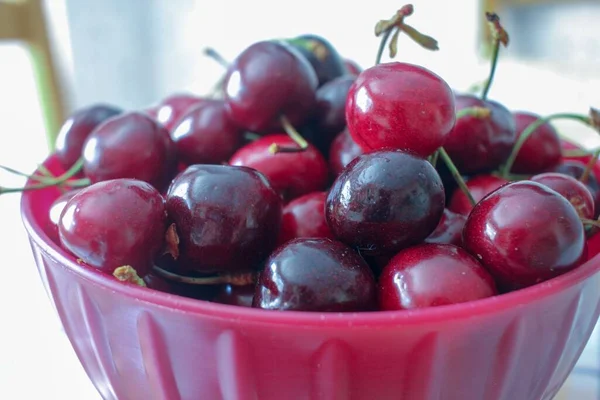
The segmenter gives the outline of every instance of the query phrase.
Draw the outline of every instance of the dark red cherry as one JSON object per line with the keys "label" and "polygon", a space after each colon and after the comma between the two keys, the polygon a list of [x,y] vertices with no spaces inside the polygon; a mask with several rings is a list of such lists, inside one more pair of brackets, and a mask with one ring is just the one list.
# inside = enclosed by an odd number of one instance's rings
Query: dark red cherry
{"label": "dark red cherry", "polygon": [[447,244],[422,244],[402,251],[392,258],[380,275],[378,289],[379,310],[406,310],[440,306],[467,302],[490,297],[498,293],[492,276],[482,267],[480,263],[462,248]]}
{"label": "dark red cherry", "polygon": [[252,307],[252,304],[255,291],[255,285],[251,285],[237,286],[228,284],[220,287],[212,301],[217,303],[233,305],[245,307]]}
{"label": "dark red cherry", "polygon": [[342,171],[350,162],[363,153],[363,150],[354,142],[347,129],[345,129],[338,134],[332,143],[329,152],[329,156],[328,160],[331,173],[335,176],[339,175]]}
{"label": "dark red cherry", "polygon": [[173,129],[180,119],[190,108],[200,104],[205,100],[200,97],[190,94],[182,93],[172,95],[164,99],[156,108],[154,112],[155,114],[155,119],[159,122],[169,131]]}
{"label": "dark red cherry", "polygon": [[[465,182],[474,200],[478,202],[487,195],[502,186],[508,183],[508,180],[492,175],[477,175]],[[448,206],[449,210],[459,214],[468,215],[473,207],[464,192],[459,189],[455,189],[453,193]]]}
{"label": "dark red cherry", "polygon": [[530,180],[544,185],[564,196],[575,208],[580,217],[586,219],[594,219],[595,209],[594,200],[590,191],[584,184],[571,176],[559,173],[543,173],[531,177]]}
{"label": "dark red cherry", "polygon": [[[571,176],[579,180],[582,176],[586,168],[586,164],[577,160],[565,160],[552,170],[555,172]],[[597,218],[600,213],[600,185],[594,172],[591,172],[586,180],[583,182],[591,193],[594,199],[595,218]]]}
{"label": "dark red cherry", "polygon": [[90,179],[92,183],[102,181],[121,178],[129,178],[141,180],[151,184],[160,190],[167,186],[176,172],[177,162],[175,154],[175,146],[165,128],[146,114],[135,112],[130,112],[114,117],[100,126],[92,132],[86,141],[83,152],[84,160],[84,173]]}
{"label": "dark red cherry", "polygon": [[335,236],[340,240],[358,248],[362,255],[382,255],[394,253],[404,248],[421,242],[434,231],[443,214],[445,198],[444,191],[439,175],[428,161],[398,150],[383,150],[365,154],[358,157],[337,177],[329,192],[326,204],[326,219]]}
{"label": "dark red cherry", "polygon": [[175,289],[174,282],[168,280],[162,277],[157,275],[151,271],[143,278],[143,280],[147,287],[151,289],[166,293],[174,293]]}
{"label": "dark red cherry", "polygon": [[560,194],[539,183],[530,181],[512,182],[497,190],[478,203],[469,215],[463,231],[463,243],[465,248],[481,262],[501,286],[526,287],[562,274],[578,266],[584,256],[585,236],[584,228],[574,207]]}
{"label": "dark red cherry", "polygon": [[357,76],[364,70],[354,61],[349,59],[345,59],[344,62],[347,70],[349,74],[356,76]]}
{"label": "dark red cherry", "polygon": [[345,108],[347,98],[350,87],[357,78],[353,76],[346,75],[330,81],[318,89],[316,93],[315,119],[314,126],[316,130],[329,139],[330,143],[334,137],[346,127]]}
{"label": "dark red cherry", "polygon": [[82,189],[73,189],[75,190],[70,190],[60,195],[51,205],[49,211],[49,225],[46,231],[50,237],[55,243],[60,244],[59,234],[59,230],[58,226],[62,212],[68,201],[77,193]]}
{"label": "dark red cherry", "polygon": [[256,133],[270,133],[281,129],[280,116],[286,116],[292,125],[299,126],[309,118],[314,107],[318,80],[313,69],[306,59],[292,47],[282,42],[264,41],[253,44],[242,52],[233,62],[228,69],[224,83],[226,89],[224,94],[228,112],[233,121],[243,128]]}
{"label": "dark red cherry", "polygon": [[[522,145],[511,169],[511,172],[519,174],[533,174],[547,171],[556,166],[560,163],[562,157],[560,140],[557,132],[551,124],[545,123],[535,130]],[[522,134],[525,129],[540,118],[540,116],[529,112],[513,112],[513,114],[516,126],[517,138]]]}
{"label": "dark red cherry", "polygon": [[168,191],[166,204],[170,219],[174,222],[179,240],[179,254],[178,263],[183,269],[206,273],[250,270],[266,257],[275,246],[281,222],[282,204],[280,198],[263,174],[250,168],[234,166],[216,165],[192,165],[174,179]]}
{"label": "dark red cherry", "polygon": [[80,159],[82,155],[82,151],[85,141],[93,130],[99,125],[105,121],[124,112],[120,109],[110,105],[99,104],[83,108],[76,111],[64,122],[60,130],[56,139],[56,155],[63,168],[67,170]]}
{"label": "dark red cherry", "polygon": [[68,201],[61,214],[59,222],[59,233],[62,246],[88,265],[110,274],[118,267],[128,265],[135,269],[142,278],[153,265],[153,261],[163,246],[167,220],[164,201],[160,193],[148,183],[131,179],[116,179],[96,183],[81,190]]}
{"label": "dark red cherry", "polygon": [[191,108],[179,120],[172,130],[171,135],[176,145],[178,160],[188,165],[197,164],[217,164],[227,161],[237,149],[241,147],[245,141],[243,131],[231,121],[226,110],[224,101],[218,100],[206,99],[198,105]]}
{"label": "dark red cherry", "polygon": [[435,229],[425,240],[426,243],[451,244],[458,246],[462,246],[462,231],[467,218],[466,215],[455,213],[446,208],[438,225]]}
{"label": "dark red cherry", "polygon": [[282,223],[278,243],[282,244],[292,239],[299,238],[317,238],[321,237],[335,239],[329,227],[325,218],[325,201],[327,196],[327,192],[313,192],[297,198],[288,203],[283,209]]}
{"label": "dark red cherry", "polygon": [[265,175],[275,190],[279,192],[285,200],[290,200],[308,193],[324,190],[327,184],[329,173],[326,161],[322,155],[314,146],[310,145],[305,151],[287,153],[281,152],[274,155],[268,148],[274,143],[282,147],[298,147],[286,134],[271,134],[263,137],[239,149],[230,159],[230,165],[250,167],[259,171]]}
{"label": "dark red cherry", "polygon": [[572,160],[577,160],[587,164],[591,158],[591,154],[582,156],[569,156],[565,153],[569,151],[583,151],[584,149],[583,147],[573,142],[568,141],[560,137],[561,148],[561,152],[563,156],[563,160],[571,161]]}
{"label": "dark red cherry", "polygon": [[472,95],[456,95],[456,111],[472,107],[485,107],[491,111],[489,117],[483,118],[478,118],[474,116],[464,116],[458,119],[454,128],[447,138],[444,147],[460,172],[467,174],[471,174],[494,170],[507,160],[516,140],[516,127],[513,115],[508,109],[499,103],[488,100],[483,100]]}
{"label": "dark red cherry", "polygon": [[339,242],[324,238],[314,239],[305,238],[292,240],[275,251],[269,258],[259,276],[252,307],[271,310],[285,310],[335,312],[352,312],[373,310],[376,305],[376,282],[371,270],[364,260],[351,248]]}
{"label": "dark red cherry", "polygon": [[330,42],[320,36],[312,34],[305,34],[286,41],[301,53],[309,62],[314,70],[319,82],[320,87],[336,78],[348,73],[344,60]]}
{"label": "dark red cherry", "polygon": [[387,148],[403,150],[424,157],[428,156],[443,145],[455,122],[455,113],[454,94],[446,82],[434,73],[420,66],[397,62],[380,64],[363,71],[356,79],[349,92],[345,111],[348,129],[356,143],[366,150],[375,150]]}

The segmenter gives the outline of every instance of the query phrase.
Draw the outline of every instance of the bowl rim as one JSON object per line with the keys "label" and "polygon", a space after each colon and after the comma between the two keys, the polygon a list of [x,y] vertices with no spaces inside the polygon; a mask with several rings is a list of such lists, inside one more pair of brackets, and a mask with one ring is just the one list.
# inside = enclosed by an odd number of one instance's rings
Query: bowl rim
{"label": "bowl rim", "polygon": [[368,328],[420,324],[428,324],[451,320],[468,319],[499,313],[508,309],[524,306],[564,292],[588,279],[600,271],[600,253],[591,258],[584,264],[573,270],[544,282],[519,290],[486,298],[463,303],[411,310],[355,312],[325,312],[264,310],[217,303],[189,298],[123,283],[91,267],[78,263],[57,244],[53,242],[35,218],[34,207],[35,191],[26,191],[21,194],[20,208],[22,221],[29,238],[47,256],[74,274],[95,286],[114,295],[124,296],[152,306],[170,310],[177,313],[192,314],[209,318],[233,321],[237,323],[258,323],[265,324],[303,326]]}

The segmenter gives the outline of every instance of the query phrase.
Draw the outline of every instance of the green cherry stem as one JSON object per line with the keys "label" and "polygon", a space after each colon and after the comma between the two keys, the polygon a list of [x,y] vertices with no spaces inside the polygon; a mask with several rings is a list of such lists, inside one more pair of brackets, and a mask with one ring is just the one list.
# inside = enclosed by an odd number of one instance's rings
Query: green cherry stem
{"label": "green cherry stem", "polygon": [[296,143],[298,147],[289,147],[279,146],[274,142],[269,148],[269,152],[273,154],[280,153],[289,153],[300,152],[304,151],[308,148],[309,144],[295,128],[290,122],[288,118],[282,115],[280,118],[281,125],[289,137]]}
{"label": "green cherry stem", "polygon": [[166,279],[176,282],[197,285],[211,285],[228,284],[238,286],[246,286],[255,283],[257,277],[255,272],[224,274],[201,277],[193,277],[180,275],[163,269],[157,266],[153,266],[153,272]]}
{"label": "green cherry stem", "polygon": [[475,206],[476,203],[466,184],[458,170],[447,153],[443,147],[440,147],[438,150],[439,154],[442,159],[461,190],[467,197],[471,205]]}
{"label": "green cherry stem", "polygon": [[484,100],[486,100],[492,84],[496,71],[498,62],[498,58],[501,45],[507,46],[509,39],[508,34],[500,24],[500,19],[497,14],[486,12],[486,18],[490,27],[492,36],[494,43],[490,72],[487,80],[485,83],[481,97]]}
{"label": "green cherry stem", "polygon": [[[42,189],[54,186],[58,186],[67,183],[68,180],[77,174],[83,168],[83,159],[79,159],[71,168],[62,175],[53,179],[44,179],[44,181],[40,183],[27,186],[20,188],[8,188],[0,187],[0,194],[13,193],[32,190]],[[90,181],[87,179],[79,179],[79,180],[68,183],[68,186],[73,187],[81,187],[89,185]],[[36,179],[36,177],[32,177],[32,179]]]}
{"label": "green cherry stem", "polygon": [[541,126],[546,123],[553,120],[562,119],[573,120],[578,121],[590,126],[591,122],[589,117],[581,114],[565,113],[557,113],[539,119],[531,123],[520,135],[512,149],[511,153],[503,167],[502,167],[500,172],[502,177],[507,177],[510,173],[516,159],[524,143],[533,133],[536,130]]}

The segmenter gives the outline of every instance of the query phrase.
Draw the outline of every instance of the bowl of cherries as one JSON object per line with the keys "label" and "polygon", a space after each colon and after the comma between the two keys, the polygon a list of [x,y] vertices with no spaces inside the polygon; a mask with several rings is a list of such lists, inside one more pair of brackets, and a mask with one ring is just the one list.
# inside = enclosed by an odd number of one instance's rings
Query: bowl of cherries
{"label": "bowl of cherries", "polygon": [[[437,42],[405,22],[414,10],[409,4],[374,29],[382,40],[375,65],[363,70],[345,58],[323,37],[311,35],[253,43],[226,65],[223,78],[209,96],[177,93],[143,110],[124,110],[115,105],[95,104],[75,111],[62,126],[55,149],[21,188],[2,188],[0,193],[22,192],[21,211],[39,273],[69,339],[90,379],[104,399],[324,399],[551,399],[563,384],[589,339],[600,312],[600,237],[597,233],[600,210],[598,151],[589,151],[560,137],[551,120],[572,119],[599,130],[599,112],[545,116],[511,109],[488,97],[496,65],[480,94],[454,92],[445,80],[425,67],[397,61],[380,62],[387,43],[393,57],[400,32],[427,49],[437,50]],[[496,14],[487,14],[497,61],[499,49],[509,41]]]}

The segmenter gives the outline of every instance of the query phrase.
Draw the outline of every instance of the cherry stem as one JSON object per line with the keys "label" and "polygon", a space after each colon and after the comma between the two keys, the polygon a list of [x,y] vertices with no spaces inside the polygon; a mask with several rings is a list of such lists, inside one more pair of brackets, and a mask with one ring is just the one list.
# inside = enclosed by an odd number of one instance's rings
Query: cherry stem
{"label": "cherry stem", "polygon": [[295,128],[290,122],[286,116],[282,115],[280,118],[281,125],[289,137],[297,144],[297,148],[292,147],[280,146],[275,143],[271,144],[269,148],[269,152],[273,154],[282,153],[292,153],[305,151],[308,148],[309,144]]}
{"label": "cherry stem", "polygon": [[244,134],[244,138],[249,141],[255,141],[262,137],[261,136],[253,132],[245,132]]}
{"label": "cherry stem", "polygon": [[562,150],[562,156],[565,157],[583,157],[593,155],[593,151],[586,150],[580,149],[573,149],[571,150]]}
{"label": "cherry stem", "polygon": [[202,277],[193,277],[176,274],[165,270],[155,265],[152,270],[158,275],[166,279],[176,282],[197,285],[213,285],[228,284],[236,286],[244,286],[252,284],[256,282],[256,272],[248,272],[232,274],[224,274]]}
{"label": "cherry stem", "polygon": [[219,53],[213,48],[209,47],[208,47],[204,49],[204,54],[215,61],[226,69],[229,67],[230,63]]}
{"label": "cherry stem", "polygon": [[590,219],[582,218],[581,217],[581,221],[584,225],[591,226],[598,228],[600,228],[600,221]]}
{"label": "cherry stem", "polygon": [[429,160],[432,166],[435,168],[437,164],[437,162],[439,158],[439,151],[435,151],[430,157],[430,160]]}
{"label": "cherry stem", "polygon": [[499,52],[501,43],[505,48],[508,44],[508,34],[500,24],[500,20],[497,14],[486,12],[486,17],[492,33],[492,37],[494,41],[494,45],[489,76],[485,83],[481,97],[484,100],[486,100],[492,84],[495,73],[497,68]]}
{"label": "cherry stem", "polygon": [[456,120],[467,116],[471,116],[478,119],[488,118],[491,114],[491,110],[485,107],[468,107],[457,111],[456,116]]}
{"label": "cherry stem", "polygon": [[143,279],[139,277],[139,276],[134,268],[128,265],[127,265],[116,268],[113,273],[113,275],[115,278],[121,281],[131,283],[143,287],[147,287],[147,286]]}
{"label": "cherry stem", "polygon": [[569,113],[557,113],[538,119],[530,124],[521,134],[518,138],[505,164],[501,169],[501,176],[506,177],[508,176],[521,149],[525,142],[533,133],[537,129],[544,124],[552,120],[561,119],[573,120],[578,121],[590,126],[591,122],[589,117],[584,115]]}
{"label": "cherry stem", "polygon": [[393,31],[390,29],[385,32],[384,35],[381,40],[380,43],[376,57],[376,60],[375,65],[376,65],[380,64],[382,59],[386,44]]}
{"label": "cherry stem", "polygon": [[[0,187],[0,194],[11,193],[33,190],[42,189],[54,186],[58,186],[63,184],[67,184],[67,181],[78,173],[83,168],[83,159],[79,159],[71,168],[62,175],[53,179],[45,179],[40,183],[27,186],[20,188],[8,188]],[[74,181],[68,183],[68,186],[75,187],[80,187],[90,185],[90,180],[85,178]],[[35,177],[30,177],[33,179],[38,179]]]}
{"label": "cherry stem", "polygon": [[471,205],[475,207],[476,203],[466,184],[458,170],[447,153],[443,147],[440,147],[438,150],[439,154],[446,165],[451,174],[457,183],[462,192],[466,195]]}

